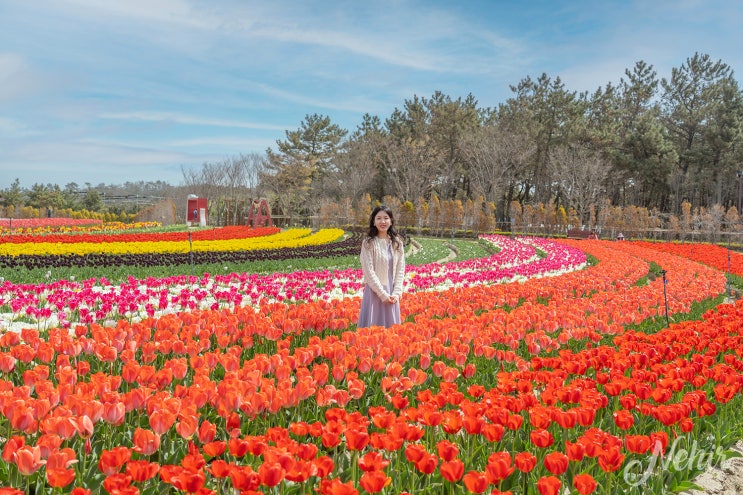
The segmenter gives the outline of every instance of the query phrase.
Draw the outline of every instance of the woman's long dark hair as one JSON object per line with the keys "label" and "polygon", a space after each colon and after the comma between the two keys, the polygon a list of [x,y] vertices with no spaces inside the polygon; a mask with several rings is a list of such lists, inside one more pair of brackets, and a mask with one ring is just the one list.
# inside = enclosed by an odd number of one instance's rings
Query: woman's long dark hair
{"label": "woman's long dark hair", "polygon": [[402,237],[394,227],[395,223],[393,212],[387,205],[380,205],[374,208],[370,216],[369,223],[369,227],[366,235],[366,239],[370,239],[378,236],[379,232],[374,223],[375,218],[378,213],[382,211],[386,213],[390,217],[391,224],[386,234],[390,237],[393,245],[403,244],[403,240]]}

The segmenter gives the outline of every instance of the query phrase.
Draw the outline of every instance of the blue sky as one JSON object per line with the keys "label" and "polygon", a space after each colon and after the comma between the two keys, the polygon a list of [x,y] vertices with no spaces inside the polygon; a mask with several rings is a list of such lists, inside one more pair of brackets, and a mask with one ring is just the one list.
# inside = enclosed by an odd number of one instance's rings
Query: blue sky
{"label": "blue sky", "polygon": [[482,107],[495,107],[513,95],[508,87],[529,76],[560,77],[570,91],[591,91],[621,78],[639,59],[653,65],[661,79],[698,51],[730,65],[740,83],[743,70],[743,3],[737,0],[617,1],[539,1],[531,2],[414,0],[335,1],[159,0],[0,0],[0,190],[19,178],[22,188],[38,183],[91,185],[163,180],[175,185],[182,182],[181,170],[243,154],[263,152],[298,127],[307,114],[329,115],[332,122],[353,132],[365,112],[384,119],[414,96],[430,97],[437,89],[455,99],[472,93]]}

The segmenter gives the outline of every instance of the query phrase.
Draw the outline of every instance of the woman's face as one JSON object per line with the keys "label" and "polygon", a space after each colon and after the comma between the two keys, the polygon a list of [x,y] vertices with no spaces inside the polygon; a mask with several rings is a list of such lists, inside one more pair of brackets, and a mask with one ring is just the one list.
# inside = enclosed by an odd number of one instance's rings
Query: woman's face
{"label": "woman's face", "polygon": [[392,224],[392,221],[389,215],[384,211],[379,211],[374,218],[374,225],[377,229],[380,234],[386,234],[388,230]]}

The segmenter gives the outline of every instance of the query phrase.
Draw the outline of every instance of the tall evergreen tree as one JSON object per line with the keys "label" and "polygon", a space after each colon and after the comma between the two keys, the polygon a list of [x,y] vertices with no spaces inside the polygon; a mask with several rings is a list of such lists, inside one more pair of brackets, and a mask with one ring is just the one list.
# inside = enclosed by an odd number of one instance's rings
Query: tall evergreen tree
{"label": "tall evergreen tree", "polygon": [[673,68],[670,79],[661,79],[664,123],[670,134],[678,154],[673,177],[674,198],[673,211],[679,211],[681,203],[686,200],[704,206],[709,205],[714,196],[709,189],[710,185],[720,180],[720,166],[726,153],[730,151],[735,135],[740,132],[740,117],[718,120],[721,115],[734,116],[740,103],[740,93],[734,80],[732,69],[721,61],[713,61],[708,54],[695,53],[678,68]]}
{"label": "tall evergreen tree", "polygon": [[[324,197],[333,184],[328,184],[333,173],[338,171],[334,161],[340,145],[347,131],[332,123],[329,117],[314,114],[307,115],[296,131],[286,131],[286,140],[277,140],[277,152],[269,148],[266,153],[268,161],[262,175],[263,181],[268,184],[284,210],[284,215],[291,216],[298,213],[306,213],[319,204],[319,198]],[[310,201],[314,195],[316,201]]]}

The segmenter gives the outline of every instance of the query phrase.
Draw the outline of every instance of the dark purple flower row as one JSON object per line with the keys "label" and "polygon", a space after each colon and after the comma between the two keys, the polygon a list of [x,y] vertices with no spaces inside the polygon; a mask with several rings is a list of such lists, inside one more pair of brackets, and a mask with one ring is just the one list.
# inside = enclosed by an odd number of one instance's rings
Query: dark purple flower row
{"label": "dark purple flower row", "polygon": [[103,254],[71,255],[34,255],[0,256],[0,269],[11,269],[24,267],[28,269],[71,267],[152,266],[221,263],[237,263],[259,261],[277,261],[298,258],[320,258],[355,255],[360,253],[361,234],[356,233],[344,240],[323,245],[307,246],[295,248],[282,248],[270,250],[223,251],[163,254],[159,253],[115,255]]}

